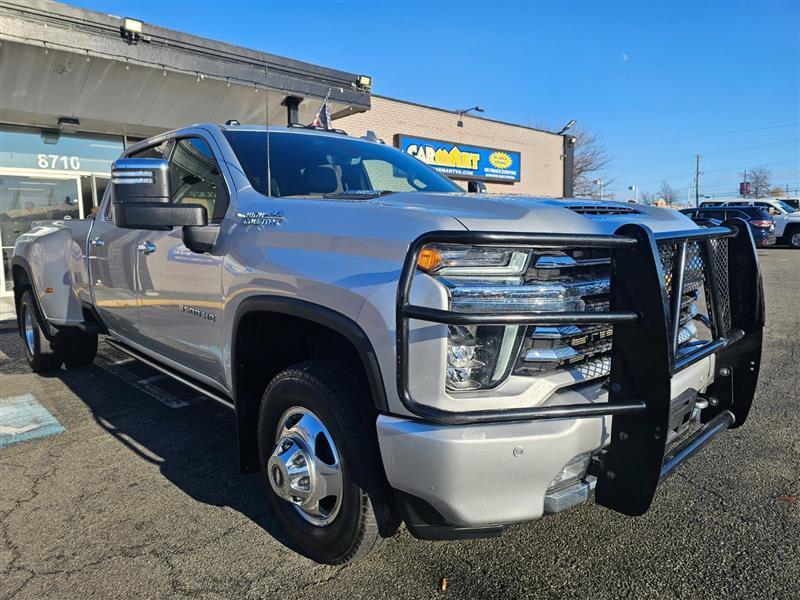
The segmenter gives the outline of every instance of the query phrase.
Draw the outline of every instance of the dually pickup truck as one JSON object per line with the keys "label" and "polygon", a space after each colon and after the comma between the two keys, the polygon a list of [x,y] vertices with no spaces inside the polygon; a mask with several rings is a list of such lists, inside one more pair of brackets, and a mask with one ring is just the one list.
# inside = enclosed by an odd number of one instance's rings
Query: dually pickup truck
{"label": "dually pickup truck", "polygon": [[535,519],[588,500],[632,517],[647,512],[660,482],[719,433],[744,424],[752,403],[760,364],[764,310],[760,272],[749,226],[738,219],[703,229],[676,211],[625,203],[469,194],[416,158],[374,141],[310,129],[204,124],[164,134],[131,147],[113,165],[112,181],[94,220],[41,223],[18,239],[12,266],[20,336],[33,371],[79,367],[93,362],[99,338],[234,411],[242,470],[261,471],[270,508],[300,552],[321,563],[342,563],[365,556],[404,522],[411,533],[421,539],[453,539],[497,535],[509,524]]}

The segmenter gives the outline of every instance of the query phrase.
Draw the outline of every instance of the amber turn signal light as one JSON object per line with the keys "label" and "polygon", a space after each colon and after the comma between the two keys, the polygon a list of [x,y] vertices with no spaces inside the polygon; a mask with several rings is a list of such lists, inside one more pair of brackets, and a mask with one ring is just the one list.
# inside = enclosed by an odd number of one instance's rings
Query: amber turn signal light
{"label": "amber turn signal light", "polygon": [[426,272],[431,272],[440,266],[443,258],[440,250],[433,248],[423,248],[419,255],[417,263],[418,268]]}

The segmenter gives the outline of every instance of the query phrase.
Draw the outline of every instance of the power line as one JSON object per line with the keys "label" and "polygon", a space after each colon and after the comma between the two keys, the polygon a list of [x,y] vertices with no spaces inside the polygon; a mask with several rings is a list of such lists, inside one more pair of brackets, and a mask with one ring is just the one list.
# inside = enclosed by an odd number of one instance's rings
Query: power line
{"label": "power line", "polygon": [[[653,185],[665,181],[669,183],[674,182],[679,180],[684,181],[692,176],[687,173],[679,175],[659,178],[660,179],[635,183],[640,186]],[[736,167],[732,168],[703,170],[702,174],[706,175],[706,174],[730,172],[740,172],[745,169],[742,167]],[[796,165],[798,161],[782,161],[784,162],[770,163],[764,166],[771,168],[777,166],[782,166],[786,164]],[[616,192],[619,191],[624,191],[623,188],[613,187],[609,187],[608,190]]]}
{"label": "power line", "polygon": [[792,123],[794,124],[777,125],[755,128],[725,131],[712,133],[696,134],[666,138],[646,140],[641,140],[633,142],[628,142],[621,144],[615,144],[608,147],[612,148],[641,145],[674,141],[688,139],[693,139],[742,133],[746,133],[784,128],[800,126],[800,123]]}
{"label": "power line", "polygon": [[[772,146],[793,142],[799,142],[800,138],[792,138],[775,142],[771,142],[721,150],[702,153],[705,156],[723,154],[756,148]],[[655,166],[663,164],[667,164],[687,160],[686,156],[678,158],[640,164],[627,167],[627,169],[637,169],[650,166]]]}

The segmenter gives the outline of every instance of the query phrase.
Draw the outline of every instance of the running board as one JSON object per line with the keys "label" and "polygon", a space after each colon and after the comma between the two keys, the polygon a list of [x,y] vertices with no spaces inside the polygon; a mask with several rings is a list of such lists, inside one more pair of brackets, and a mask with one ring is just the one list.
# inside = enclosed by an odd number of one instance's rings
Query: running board
{"label": "running board", "polygon": [[114,348],[130,356],[136,360],[160,372],[178,382],[201,393],[205,396],[229,409],[234,409],[234,403],[229,399],[213,389],[182,374],[171,368],[161,364],[153,359],[146,356],[123,343],[108,337],[107,343]]}

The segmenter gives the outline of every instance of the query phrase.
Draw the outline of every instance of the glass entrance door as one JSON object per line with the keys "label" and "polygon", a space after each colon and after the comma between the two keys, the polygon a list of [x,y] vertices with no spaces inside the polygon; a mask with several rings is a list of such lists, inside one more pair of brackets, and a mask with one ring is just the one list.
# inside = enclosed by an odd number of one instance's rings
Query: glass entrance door
{"label": "glass entrance door", "polygon": [[0,296],[10,295],[13,287],[10,262],[14,246],[18,237],[29,230],[34,221],[47,220],[79,219],[84,217],[80,181],[77,176],[42,176],[38,174],[30,175],[0,171],[0,250],[2,254],[2,270],[0,270]]}

